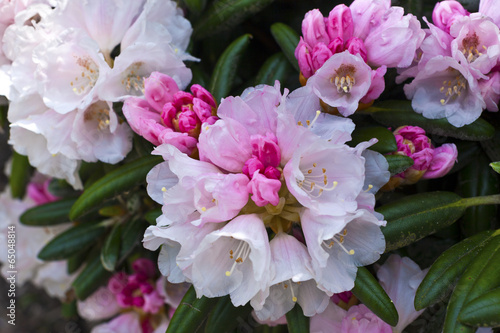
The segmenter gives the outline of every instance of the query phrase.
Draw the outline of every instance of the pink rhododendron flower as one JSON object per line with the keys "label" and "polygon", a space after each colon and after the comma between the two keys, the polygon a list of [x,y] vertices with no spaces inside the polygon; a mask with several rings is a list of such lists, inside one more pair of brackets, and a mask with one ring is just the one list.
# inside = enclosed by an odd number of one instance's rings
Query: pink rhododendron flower
{"label": "pink rhododendron flower", "polygon": [[432,14],[432,20],[435,25],[440,29],[450,34],[450,28],[453,23],[458,19],[464,16],[468,16],[469,12],[463,8],[463,6],[457,1],[452,0],[450,1],[441,1],[436,4]]}

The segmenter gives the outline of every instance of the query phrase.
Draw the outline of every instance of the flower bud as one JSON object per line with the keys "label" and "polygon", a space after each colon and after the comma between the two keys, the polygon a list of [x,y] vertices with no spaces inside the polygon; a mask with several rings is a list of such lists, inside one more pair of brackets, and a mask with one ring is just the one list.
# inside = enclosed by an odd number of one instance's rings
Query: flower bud
{"label": "flower bud", "polygon": [[458,19],[464,16],[468,16],[469,12],[463,8],[463,6],[459,2],[452,0],[454,1],[443,1],[436,4],[433,11],[432,16],[433,23],[439,28],[445,32],[450,33],[450,28],[453,23]]}
{"label": "flower bud", "polygon": [[426,172],[422,178],[424,179],[428,179],[441,177],[445,175],[450,171],[457,159],[458,153],[456,146],[453,144],[443,144],[442,146],[434,149],[434,153],[433,158],[429,167]]}
{"label": "flower bud", "polygon": [[144,94],[147,101],[155,110],[161,112],[164,104],[168,102],[172,101],[174,94],[179,91],[178,87],[176,83],[170,76],[157,72],[153,72],[149,77],[145,79],[144,86]]}
{"label": "flower bud", "polygon": [[320,42],[327,44],[329,42],[325,24],[324,17],[318,9],[314,9],[307,12],[302,23],[302,31],[304,38],[305,42],[311,46],[313,46]]}
{"label": "flower bud", "polygon": [[339,37],[346,40],[352,37],[354,26],[351,12],[350,8],[342,4],[334,7],[330,12],[326,22],[326,26],[329,37],[332,39]]}

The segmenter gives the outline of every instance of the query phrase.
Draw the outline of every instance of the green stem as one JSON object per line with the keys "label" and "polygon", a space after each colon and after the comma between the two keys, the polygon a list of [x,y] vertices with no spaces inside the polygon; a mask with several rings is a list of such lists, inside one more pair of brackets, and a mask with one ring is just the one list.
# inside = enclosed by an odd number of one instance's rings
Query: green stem
{"label": "green stem", "polygon": [[475,206],[485,205],[500,204],[500,194],[496,194],[494,195],[484,196],[468,198],[464,198],[458,202],[457,203],[457,204],[468,207]]}

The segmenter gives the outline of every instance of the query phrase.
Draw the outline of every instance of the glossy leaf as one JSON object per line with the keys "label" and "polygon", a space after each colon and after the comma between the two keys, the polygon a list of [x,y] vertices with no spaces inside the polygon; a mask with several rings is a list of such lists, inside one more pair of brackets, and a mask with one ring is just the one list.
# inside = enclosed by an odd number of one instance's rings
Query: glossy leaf
{"label": "glossy leaf", "polygon": [[457,320],[460,312],[465,304],[499,286],[500,286],[500,265],[497,264],[500,262],[500,231],[497,231],[489,240],[473,261],[472,261],[457,283],[451,296],[448,306],[443,329],[443,333],[453,333],[458,332],[471,333],[475,332],[475,328],[461,324]]}
{"label": "glossy leaf", "polygon": [[236,75],[237,69],[241,56],[245,51],[250,43],[251,35],[247,34],[239,37],[228,46],[222,54],[216,64],[212,75],[210,84],[208,89],[212,94],[217,102],[218,104],[222,98],[228,96],[232,87],[233,82]]}
{"label": "glossy leaf", "polygon": [[30,173],[31,168],[27,156],[21,155],[14,151],[12,155],[11,173],[9,178],[9,182],[11,194],[13,198],[22,199],[25,194],[27,185],[29,181]]}
{"label": "glossy leaf", "polygon": [[464,305],[459,315],[459,321],[464,324],[474,326],[493,327],[500,326],[500,287],[493,290],[476,298]]}
{"label": "glossy leaf", "polygon": [[208,298],[203,296],[197,299],[195,289],[191,286],[186,293],[176,310],[170,322],[166,333],[194,333],[200,330],[209,313],[217,302],[219,298]]}
{"label": "glossy leaf", "polygon": [[111,272],[115,270],[119,258],[121,243],[121,224],[116,223],[113,227],[105,242],[101,252],[101,261],[105,269]]}
{"label": "glossy leaf", "polygon": [[382,214],[387,221],[386,227],[381,227],[386,240],[386,252],[394,250],[408,245],[443,228],[452,224],[462,216],[466,208],[457,194],[450,192],[429,192],[408,196],[400,200],[379,207],[377,211]]}
{"label": "glossy leaf", "polygon": [[387,155],[383,157],[385,157],[389,165],[389,171],[391,175],[392,176],[393,176],[402,172],[403,172],[414,164],[414,163],[413,159],[407,156],[399,155]]}
{"label": "glossy leaf", "polygon": [[439,301],[444,301],[447,294],[452,290],[448,289],[453,285],[455,281],[465,270],[476,256],[480,249],[484,246],[486,241],[493,233],[493,231],[486,231],[462,241],[442,253],[430,268],[427,274],[416,291],[415,302],[415,309],[419,310],[427,307]]}
{"label": "glossy leaf", "polygon": [[72,207],[69,215],[72,221],[99,205],[104,201],[118,194],[131,189],[138,184],[144,182],[147,174],[156,164],[162,162],[162,158],[158,156],[147,156],[124,165],[114,170],[98,180],[85,190]]}
{"label": "glossy leaf", "polygon": [[144,233],[148,225],[146,222],[140,219],[134,219],[127,221],[122,225],[121,239],[120,256],[119,254],[120,259],[119,262],[123,261],[131,252],[141,241],[143,239]]}
{"label": "glossy leaf", "polygon": [[369,108],[365,112],[370,113],[373,118],[378,122],[386,126],[396,127],[409,125],[422,127],[429,134],[433,134],[452,137],[472,141],[479,141],[491,138],[494,134],[494,127],[484,120],[480,118],[471,124],[458,128],[452,125],[445,119],[428,119],[413,111],[411,105],[411,101],[383,101]]}
{"label": "glossy leaf", "polygon": [[94,292],[100,287],[104,285],[111,275],[112,273],[106,270],[103,266],[100,259],[100,255],[95,255],[87,264],[82,271],[72,283],[76,295],[79,300],[84,300]]}
{"label": "glossy leaf", "polygon": [[205,333],[218,333],[233,332],[234,329],[250,315],[252,308],[249,303],[244,306],[235,307],[232,303],[229,296],[224,296],[219,299],[208,317],[207,323],[205,329]]}
{"label": "glossy leaf", "polygon": [[87,249],[84,249],[79,251],[79,252],[67,259],[67,272],[68,274],[72,274],[78,270],[82,265],[87,258],[89,254]]}
{"label": "glossy leaf", "polygon": [[203,13],[203,17],[194,27],[193,38],[197,39],[212,35],[225,30],[228,30],[232,27],[237,25],[246,18],[260,11],[274,1],[272,0],[220,0],[218,1],[214,1],[210,7]]}
{"label": "glossy leaf", "polygon": [[20,218],[21,223],[32,226],[47,226],[70,222],[69,215],[69,211],[77,199],[65,199],[33,207],[34,208],[29,209],[22,214]]}
{"label": "glossy leaf", "polygon": [[286,314],[287,324],[289,333],[309,333],[309,317],[305,316],[302,309],[299,304],[295,304],[294,308],[287,313]]}
{"label": "glossy leaf", "polygon": [[42,248],[37,257],[46,261],[66,259],[74,255],[83,249],[88,247],[97,242],[98,238],[106,231],[106,227],[99,223],[85,223],[78,225],[71,228],[58,235]]}
{"label": "glossy leaf", "polygon": [[375,138],[379,141],[377,143],[369,147],[370,150],[376,151],[382,154],[393,152],[397,150],[397,146],[395,138],[392,132],[386,128],[382,127],[363,127],[359,128],[356,128],[352,134],[352,140],[347,143],[351,146],[355,146],[361,142],[368,141],[373,138]]}
{"label": "glossy leaf", "polygon": [[269,85],[274,86],[275,80],[283,81],[286,77],[291,68],[289,63],[283,53],[280,52],[275,54],[268,58],[262,66],[257,74],[255,81],[255,85],[261,84],[265,84]]}
{"label": "glossy leaf", "polygon": [[354,288],[352,289],[352,293],[377,316],[392,326],[396,326],[399,319],[398,313],[392,301],[374,276],[364,267],[359,267],[356,278]]}
{"label": "glossy leaf", "polygon": [[490,166],[495,172],[500,173],[500,162],[493,162],[489,164]]}
{"label": "glossy leaf", "polygon": [[297,32],[287,25],[283,23],[274,23],[271,27],[271,33],[283,52],[283,53],[293,67],[300,73],[300,70],[297,59],[295,57],[295,50],[299,42],[299,36]]}

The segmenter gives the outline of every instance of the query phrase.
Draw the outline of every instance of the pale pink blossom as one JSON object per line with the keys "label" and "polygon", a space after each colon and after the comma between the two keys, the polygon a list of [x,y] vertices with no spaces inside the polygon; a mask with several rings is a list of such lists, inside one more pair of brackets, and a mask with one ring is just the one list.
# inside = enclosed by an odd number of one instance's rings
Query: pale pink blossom
{"label": "pale pink blossom", "polygon": [[450,34],[450,28],[454,22],[464,16],[468,16],[469,12],[465,9],[463,7],[458,1],[451,0],[449,1],[443,1],[436,3],[432,14],[432,18],[433,22],[437,27],[446,32]]}
{"label": "pale pink blossom", "polygon": [[498,111],[498,104],[500,101],[500,72],[496,71],[488,75],[488,80],[479,80],[479,86],[480,90],[486,104],[486,110],[495,112]]}
{"label": "pale pink blossom", "polygon": [[489,17],[497,26],[500,26],[500,13],[498,10],[497,4],[495,0],[483,0],[479,1],[479,13]]}

